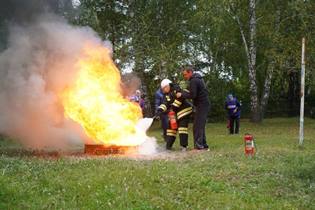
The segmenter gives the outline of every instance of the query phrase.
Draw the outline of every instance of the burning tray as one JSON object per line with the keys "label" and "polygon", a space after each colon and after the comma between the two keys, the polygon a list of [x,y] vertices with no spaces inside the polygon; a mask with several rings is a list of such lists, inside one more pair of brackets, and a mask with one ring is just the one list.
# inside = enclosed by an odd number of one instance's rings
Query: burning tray
{"label": "burning tray", "polygon": [[85,154],[94,155],[102,155],[121,154],[125,154],[135,150],[136,148],[137,147],[127,146],[119,146],[111,145],[111,146],[99,144],[85,144],[84,152]]}

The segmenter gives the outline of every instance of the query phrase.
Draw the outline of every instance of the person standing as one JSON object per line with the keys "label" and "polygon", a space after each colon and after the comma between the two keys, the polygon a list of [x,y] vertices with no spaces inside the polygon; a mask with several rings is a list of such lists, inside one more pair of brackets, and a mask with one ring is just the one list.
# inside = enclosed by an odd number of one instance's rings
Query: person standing
{"label": "person standing", "polygon": [[177,93],[177,98],[182,97],[186,99],[192,99],[195,109],[193,125],[194,147],[199,150],[204,149],[208,149],[209,147],[206,140],[205,128],[207,120],[208,113],[210,110],[210,101],[208,95],[208,91],[200,73],[196,73],[192,67],[186,67],[182,69],[182,73],[185,80],[189,81],[188,87],[188,91],[182,91],[181,93]]}
{"label": "person standing", "polygon": [[[157,114],[159,106],[163,103],[164,94],[163,93],[161,88],[160,88],[156,91],[155,96],[155,115]],[[162,113],[159,117],[161,121],[161,125],[163,132],[163,137],[166,142],[166,135],[168,124],[168,117],[166,113]]]}
{"label": "person standing", "polygon": [[145,106],[145,102],[140,90],[136,90],[135,94],[129,97],[129,100],[133,102],[138,103],[141,109],[142,113],[143,117],[144,116]]}
{"label": "person standing", "polygon": [[240,111],[241,106],[237,99],[231,94],[229,94],[225,103],[225,108],[227,111],[229,123],[229,128],[230,134],[237,134],[239,133],[239,129],[240,123],[239,124],[240,116]]}
{"label": "person standing", "polygon": [[167,134],[166,149],[171,150],[174,143],[176,139],[177,131],[179,134],[180,142],[181,148],[182,146],[182,151],[187,151],[188,141],[188,126],[190,117],[192,112],[192,108],[191,104],[186,101],[183,97],[177,98],[176,93],[181,91],[180,87],[172,82],[168,79],[163,79],[161,83],[161,88],[164,94],[163,102],[158,108],[156,116],[158,116],[163,113],[168,113],[172,111],[176,114],[177,122],[177,126],[175,127],[172,126],[171,123],[168,123]]}

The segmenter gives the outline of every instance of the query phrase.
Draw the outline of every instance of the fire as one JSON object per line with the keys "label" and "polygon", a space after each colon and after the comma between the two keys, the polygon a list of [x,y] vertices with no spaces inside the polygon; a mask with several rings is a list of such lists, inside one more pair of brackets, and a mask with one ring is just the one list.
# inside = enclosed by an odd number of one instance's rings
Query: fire
{"label": "fire", "polygon": [[100,46],[89,46],[84,49],[82,58],[77,62],[78,72],[77,77],[73,86],[64,91],[62,95],[62,99],[65,112],[65,115],[81,125],[89,138],[98,144],[110,145],[131,146],[139,145],[144,142],[146,136],[145,131],[137,128],[137,123],[142,117],[141,108],[136,104],[123,97],[121,86],[121,77],[119,71],[111,59],[110,52],[107,48]]}

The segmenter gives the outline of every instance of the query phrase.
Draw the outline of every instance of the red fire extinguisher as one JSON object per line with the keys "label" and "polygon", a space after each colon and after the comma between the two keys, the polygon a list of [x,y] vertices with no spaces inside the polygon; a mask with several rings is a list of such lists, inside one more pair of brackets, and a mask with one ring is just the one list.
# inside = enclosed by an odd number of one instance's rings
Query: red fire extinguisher
{"label": "red fire extinguisher", "polygon": [[249,155],[254,156],[255,152],[255,146],[254,139],[253,135],[249,134],[245,134],[244,138],[245,148],[245,155],[247,156]]}
{"label": "red fire extinguisher", "polygon": [[178,127],[176,119],[176,115],[174,111],[172,110],[170,110],[168,114],[168,115],[170,126],[172,130],[176,130]]}

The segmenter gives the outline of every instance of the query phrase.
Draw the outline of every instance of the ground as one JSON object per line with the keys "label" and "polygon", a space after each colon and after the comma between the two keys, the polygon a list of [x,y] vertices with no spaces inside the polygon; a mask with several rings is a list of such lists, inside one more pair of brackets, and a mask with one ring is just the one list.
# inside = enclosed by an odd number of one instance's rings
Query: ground
{"label": "ground", "polygon": [[[0,140],[0,209],[128,209],[315,209],[315,120],[307,119],[305,125],[305,143],[304,148],[297,147],[298,135],[298,119],[293,118],[287,119],[267,119],[261,124],[255,125],[243,120],[241,126],[241,135],[232,136],[227,134],[225,123],[207,124],[207,131],[208,141],[212,151],[200,152],[190,151],[186,153],[179,152],[178,141],[175,148],[177,151],[153,158],[99,157],[83,157],[79,155],[69,155],[53,157],[39,157],[29,152],[19,149],[19,146],[6,139]],[[245,157],[243,151],[243,134],[248,132],[255,136],[257,144],[257,155],[253,158]],[[148,134],[158,137],[159,143],[163,143],[156,123]]]}

